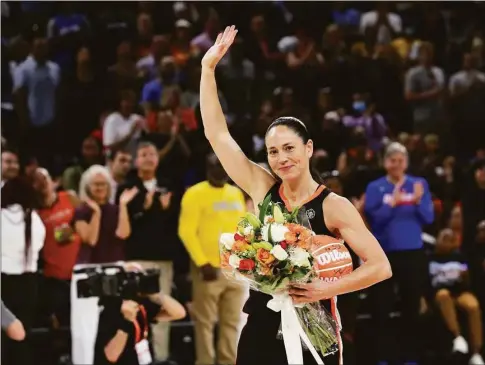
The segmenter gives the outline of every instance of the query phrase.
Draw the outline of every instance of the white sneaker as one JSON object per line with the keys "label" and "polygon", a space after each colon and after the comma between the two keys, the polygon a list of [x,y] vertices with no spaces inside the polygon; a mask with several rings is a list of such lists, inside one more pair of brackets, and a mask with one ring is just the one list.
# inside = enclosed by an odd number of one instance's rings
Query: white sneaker
{"label": "white sneaker", "polygon": [[463,354],[467,354],[469,351],[468,344],[464,338],[465,337],[459,336],[453,340],[453,348],[452,352],[459,352]]}
{"label": "white sneaker", "polygon": [[469,361],[469,365],[485,365],[485,363],[483,358],[478,352],[471,357]]}

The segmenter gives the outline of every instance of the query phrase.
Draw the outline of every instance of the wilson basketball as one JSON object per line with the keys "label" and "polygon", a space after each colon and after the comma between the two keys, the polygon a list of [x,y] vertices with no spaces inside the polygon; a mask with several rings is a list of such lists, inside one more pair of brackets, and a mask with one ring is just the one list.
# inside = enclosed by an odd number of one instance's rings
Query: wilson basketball
{"label": "wilson basketball", "polygon": [[312,254],[314,258],[314,266],[321,280],[330,281],[335,281],[352,272],[353,268],[352,259],[350,253],[344,244],[342,240],[328,236],[323,235],[313,236],[312,249]]}

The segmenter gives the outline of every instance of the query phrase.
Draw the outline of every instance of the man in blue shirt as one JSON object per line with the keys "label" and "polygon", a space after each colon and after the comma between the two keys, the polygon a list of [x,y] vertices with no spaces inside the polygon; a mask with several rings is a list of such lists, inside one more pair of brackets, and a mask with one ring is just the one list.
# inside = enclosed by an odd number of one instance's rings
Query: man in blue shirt
{"label": "man in blue shirt", "polygon": [[393,278],[376,285],[371,290],[374,312],[373,317],[376,321],[377,339],[377,353],[383,364],[392,360],[389,349],[393,347],[386,343],[390,337],[386,330],[389,314],[394,308],[395,301],[394,288],[398,284],[401,300],[401,310],[406,326],[406,338],[403,342],[408,348],[403,355],[406,360],[412,360],[405,364],[413,364],[417,359],[417,347],[415,341],[418,330],[418,321],[420,302],[423,293],[426,264],[421,235],[423,226],[432,223],[434,219],[434,208],[427,182],[422,178],[405,174],[408,166],[408,154],[406,148],[398,143],[391,143],[387,149],[384,159],[384,165],[388,175],[372,182],[367,186],[364,210],[372,232],[378,240],[389,258],[393,272]]}

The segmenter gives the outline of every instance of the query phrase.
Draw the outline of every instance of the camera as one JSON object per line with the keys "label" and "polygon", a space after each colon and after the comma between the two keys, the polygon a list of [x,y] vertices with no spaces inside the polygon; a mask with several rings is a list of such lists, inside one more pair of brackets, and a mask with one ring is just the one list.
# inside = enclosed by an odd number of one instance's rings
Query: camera
{"label": "camera", "polygon": [[75,270],[76,273],[84,273],[88,278],[77,280],[77,294],[78,298],[100,297],[100,298],[119,297],[123,299],[133,299],[140,295],[146,295],[160,293],[159,277],[160,271],[156,269],[150,269],[142,272],[126,271],[123,266],[111,265],[101,265],[96,267],[84,268],[79,270]]}

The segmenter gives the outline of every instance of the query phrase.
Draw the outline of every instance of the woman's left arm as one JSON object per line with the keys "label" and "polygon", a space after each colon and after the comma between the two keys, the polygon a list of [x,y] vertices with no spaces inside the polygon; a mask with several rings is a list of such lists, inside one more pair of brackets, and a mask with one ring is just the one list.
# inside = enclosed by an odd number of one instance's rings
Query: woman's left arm
{"label": "woman's left arm", "polygon": [[319,280],[313,282],[309,284],[294,284],[294,288],[290,292],[293,296],[294,302],[299,303],[312,302],[329,298],[346,293],[357,291],[373,285],[392,276],[391,268],[388,260],[384,252],[376,239],[368,230],[359,213],[349,200],[332,193],[325,201],[323,208],[326,226],[338,231],[342,237],[363,262],[361,266],[351,273],[334,282],[326,282]]}

